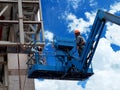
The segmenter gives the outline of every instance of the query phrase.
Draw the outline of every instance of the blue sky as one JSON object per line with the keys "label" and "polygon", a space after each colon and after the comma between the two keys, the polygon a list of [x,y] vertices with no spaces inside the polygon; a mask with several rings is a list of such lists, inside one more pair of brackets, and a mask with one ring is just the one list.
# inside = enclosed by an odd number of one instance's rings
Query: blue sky
{"label": "blue sky", "polygon": [[[80,30],[83,36],[87,37],[91,29],[92,24],[93,24],[96,13],[98,9],[102,9],[103,10],[119,16],[120,16],[120,0],[41,0],[42,2],[42,10],[44,26],[46,42],[47,44],[46,48],[51,45],[48,46],[48,41],[52,41],[52,39],[54,35],[64,37],[74,37],[73,31],[76,29]],[[120,78],[120,26],[107,22],[103,31],[103,34],[99,42],[97,49],[93,58],[93,63],[94,73],[95,73],[87,82],[73,81],[52,80],[43,80],[45,81],[35,80],[35,82],[36,90],[49,90],[47,89],[54,90],[120,90],[119,82]]]}

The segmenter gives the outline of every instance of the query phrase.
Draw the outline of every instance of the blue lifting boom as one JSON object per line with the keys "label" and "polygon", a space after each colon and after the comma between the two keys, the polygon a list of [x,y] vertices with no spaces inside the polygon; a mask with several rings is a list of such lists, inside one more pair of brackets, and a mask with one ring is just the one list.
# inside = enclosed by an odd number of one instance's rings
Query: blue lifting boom
{"label": "blue lifting boom", "polygon": [[[48,58],[48,59],[52,59],[52,60],[48,62],[46,57],[48,56],[44,55],[38,51],[36,47],[32,48],[34,49],[33,52],[34,52],[30,57],[27,63],[28,65],[28,78],[37,78],[52,79],[69,80],[83,80],[87,79],[91,76],[93,75],[93,70],[91,62],[97,46],[103,29],[106,22],[106,21],[110,21],[116,24],[120,25],[120,17],[113,15],[109,13],[105,12],[101,10],[98,10],[95,20],[93,24],[92,29],[90,33],[84,49],[82,54],[80,58],[74,51],[75,47],[75,40],[70,38],[62,38],[54,37],[53,41],[53,45],[55,50],[54,54],[54,58]],[[50,64],[52,62],[56,62],[52,64]],[[46,60],[46,64],[45,62]]]}

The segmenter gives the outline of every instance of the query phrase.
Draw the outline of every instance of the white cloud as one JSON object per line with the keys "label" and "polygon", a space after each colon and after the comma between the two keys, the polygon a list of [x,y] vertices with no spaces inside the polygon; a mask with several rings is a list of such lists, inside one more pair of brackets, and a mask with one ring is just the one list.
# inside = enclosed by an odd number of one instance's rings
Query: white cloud
{"label": "white cloud", "polygon": [[70,5],[75,9],[77,9],[81,2],[85,1],[83,0],[68,0],[68,4],[70,7]]}
{"label": "white cloud", "polygon": [[94,6],[96,6],[98,3],[94,0],[90,0],[89,2],[91,7]]}
{"label": "white cloud", "polygon": [[[68,22],[68,28],[69,32],[74,31],[72,30],[78,29],[83,33],[87,33],[85,32],[89,31],[89,26],[91,26],[92,25],[95,18],[96,12],[85,12],[85,15],[88,20],[89,21],[87,21],[82,18],[77,18],[74,14],[70,13],[65,13],[67,17],[68,18],[65,17]],[[109,12],[115,14],[113,13],[120,12],[120,7],[119,9],[120,5],[120,2],[116,2],[116,3],[110,6],[110,8]],[[90,0],[91,5],[94,1],[95,0]],[[73,0],[68,0],[71,1]]]}
{"label": "white cloud", "polygon": [[[108,40],[112,43],[118,45],[120,45],[120,41],[119,43],[120,39],[120,26],[117,25],[112,23],[107,23],[106,26],[107,24],[107,28],[106,35],[105,35]],[[120,2],[116,2],[112,5],[110,5],[110,9],[109,12],[113,14],[118,13],[119,12],[120,14]]]}
{"label": "white cloud", "polygon": [[109,12],[113,14],[117,12],[120,12],[120,2],[118,2],[114,3],[114,4],[110,6],[110,8]]}
{"label": "white cloud", "polygon": [[120,76],[120,72],[113,71],[111,70],[105,70],[107,69],[100,71],[96,71],[94,77],[93,75],[87,83],[87,86],[85,90],[120,90],[119,84]]}
{"label": "white cloud", "polygon": [[107,25],[106,38],[112,43],[118,45],[120,45],[120,26],[119,26],[115,24],[107,23]]}
{"label": "white cloud", "polygon": [[67,14],[67,18],[66,19],[68,22],[68,28],[69,32],[74,31],[76,29],[80,30],[82,34],[83,33],[87,33],[85,32],[89,31],[89,25],[90,27],[93,23],[96,13],[95,12],[89,13],[91,12],[85,12],[85,15],[88,20],[89,21],[86,21],[82,18],[78,18],[73,14],[71,13]]}
{"label": "white cloud", "polygon": [[53,38],[54,34],[53,33],[49,31],[45,31],[45,39],[46,39],[51,42],[52,40],[53,42]]}
{"label": "white cloud", "polygon": [[120,57],[119,59],[120,55],[120,53],[119,55],[120,51],[116,52],[114,52],[110,45],[112,43],[110,41],[105,38],[101,38],[97,47],[97,49],[94,56],[93,61],[93,65],[96,69],[101,70],[108,70],[108,71],[114,67],[114,65],[119,65],[120,67],[119,61],[120,63]]}
{"label": "white cloud", "polygon": [[36,84],[37,82],[36,87],[37,87],[36,90],[46,90],[50,89],[51,90],[84,90],[79,86],[77,85],[77,81],[68,81],[62,80],[64,81],[60,80],[45,80],[43,81],[35,80]]}
{"label": "white cloud", "polygon": [[[101,38],[97,47],[97,49],[93,58],[93,64],[94,72],[95,74],[91,77],[87,83],[86,88],[85,90],[120,90],[119,84],[120,76],[120,57],[119,59],[120,55],[120,51],[116,52],[114,52],[110,45],[111,43],[110,41],[105,38]],[[114,84],[113,82],[114,80]]]}

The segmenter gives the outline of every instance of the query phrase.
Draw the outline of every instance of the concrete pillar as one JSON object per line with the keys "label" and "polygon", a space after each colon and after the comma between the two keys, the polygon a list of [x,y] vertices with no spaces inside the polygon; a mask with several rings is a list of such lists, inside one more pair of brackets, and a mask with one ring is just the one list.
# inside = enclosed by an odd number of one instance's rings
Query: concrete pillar
{"label": "concrete pillar", "polygon": [[[8,66],[4,63],[4,56],[0,56],[0,61],[1,63],[0,63],[0,90],[8,90],[8,87],[7,87],[6,81],[8,81],[6,80],[6,74],[5,74],[7,71],[5,71],[6,68],[5,66]],[[3,65],[4,65],[4,72],[2,70],[3,69]],[[2,78],[2,82],[1,82],[1,78]],[[3,76],[3,75],[5,75]],[[2,62],[3,62],[3,63]],[[4,73],[4,74],[3,74]]]}
{"label": "concrete pillar", "polygon": [[12,53],[14,54],[9,53],[8,56],[8,90],[35,90],[34,83],[34,79],[28,79],[27,76],[27,64],[26,66],[27,58],[27,54],[16,54]]}

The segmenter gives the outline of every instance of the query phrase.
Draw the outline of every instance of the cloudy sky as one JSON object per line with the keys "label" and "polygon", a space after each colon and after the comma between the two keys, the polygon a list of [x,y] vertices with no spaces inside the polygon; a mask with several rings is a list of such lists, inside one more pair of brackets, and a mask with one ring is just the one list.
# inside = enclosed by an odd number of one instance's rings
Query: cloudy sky
{"label": "cloudy sky", "polygon": [[[93,24],[96,13],[98,9],[101,9],[105,11],[109,12],[118,16],[120,16],[120,0],[41,0],[42,2],[42,6],[43,18],[45,34],[46,42],[46,48],[50,47],[50,43],[49,45],[48,42],[52,41],[53,36],[70,37],[74,38],[74,36],[73,32],[75,29],[79,29],[84,37],[85,36],[86,39],[91,29],[92,24]],[[95,74],[87,81],[72,81],[52,80],[46,80],[46,79],[42,81],[36,79],[35,82],[36,90],[49,90],[47,89],[54,90],[120,90],[119,82],[120,80],[120,26],[117,25],[110,22],[107,22],[103,31],[102,36],[100,40],[93,58],[93,66],[94,72]]]}

